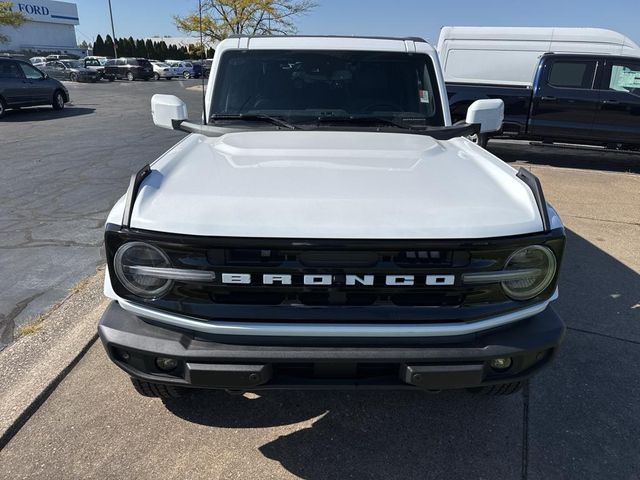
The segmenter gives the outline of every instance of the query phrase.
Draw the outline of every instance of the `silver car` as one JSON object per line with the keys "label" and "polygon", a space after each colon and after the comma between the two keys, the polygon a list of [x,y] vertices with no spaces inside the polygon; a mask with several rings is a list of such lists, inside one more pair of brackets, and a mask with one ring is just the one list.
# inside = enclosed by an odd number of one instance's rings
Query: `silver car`
{"label": "silver car", "polygon": [[173,67],[166,63],[157,61],[151,61],[154,72],[153,76],[155,80],[159,80],[163,78],[170,81],[173,77],[179,76],[178,75]]}

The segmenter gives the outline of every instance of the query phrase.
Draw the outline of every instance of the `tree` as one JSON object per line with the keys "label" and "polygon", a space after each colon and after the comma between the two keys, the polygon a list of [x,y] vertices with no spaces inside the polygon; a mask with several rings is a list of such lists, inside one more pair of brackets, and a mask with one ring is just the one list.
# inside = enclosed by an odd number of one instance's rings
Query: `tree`
{"label": "tree", "polygon": [[[0,26],[10,26],[15,28],[19,27],[26,21],[26,17],[20,12],[15,12],[12,8],[14,3],[6,1],[0,1]],[[9,42],[9,37],[4,35],[0,34],[0,44]]]}
{"label": "tree", "polygon": [[157,50],[154,42],[153,42],[149,39],[145,41],[145,46],[148,57],[146,58],[156,59],[157,57]]}
{"label": "tree", "polygon": [[105,43],[105,51],[104,55],[109,57],[113,55],[114,53],[114,43],[112,38],[110,35],[106,35],[104,45]]}
{"label": "tree", "polygon": [[138,57],[147,58],[151,58],[146,48],[145,42],[141,39],[137,39],[135,44],[136,46],[135,50],[137,58]]}
{"label": "tree", "polygon": [[[294,18],[310,11],[316,6],[313,0],[202,0],[202,31],[203,35],[209,43],[222,40],[233,34],[258,35],[283,34],[283,35],[296,33],[296,28],[293,22]],[[178,29],[187,33],[200,34],[200,20],[198,12],[182,17],[174,15],[174,20]]]}
{"label": "tree", "polygon": [[168,49],[166,44],[164,41],[160,41],[156,49],[158,55],[158,59],[162,61],[163,61],[170,57],[168,57]]}
{"label": "tree", "polygon": [[106,52],[105,44],[103,38],[98,34],[94,43],[93,52],[94,55],[99,56],[106,56],[110,55],[110,54]]}

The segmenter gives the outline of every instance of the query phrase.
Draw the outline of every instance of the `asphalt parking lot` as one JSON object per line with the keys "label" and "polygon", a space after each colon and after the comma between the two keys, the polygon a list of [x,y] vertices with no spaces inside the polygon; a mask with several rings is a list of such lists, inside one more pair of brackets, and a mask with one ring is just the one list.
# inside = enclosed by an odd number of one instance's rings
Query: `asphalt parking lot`
{"label": "asphalt parking lot", "polygon": [[[496,155],[515,164],[528,166],[541,179],[548,199],[561,213],[569,235],[557,309],[570,327],[558,358],[521,393],[505,398],[478,397],[457,391],[438,394],[379,392],[271,392],[259,395],[231,396],[218,392],[196,393],[183,400],[163,401],[137,396],[122,373],[107,360],[101,345],[95,344],[41,407],[0,452],[0,478],[170,478],[343,479],[347,478],[584,479],[640,479],[640,240],[640,156],[585,149],[531,146],[523,143],[495,142],[489,147]],[[56,120],[50,111],[12,113],[1,126],[0,159],[3,165],[0,205],[0,290],[2,311],[41,291],[19,314],[4,318],[4,327],[66,294],[66,289],[101,264],[99,249],[102,223],[111,204],[124,191],[130,174],[163,152],[182,135],[153,127],[149,112],[149,97],[156,92],[177,94],[186,100],[194,118],[201,100],[190,82],[174,82],[73,85],[74,106]]]}
{"label": "asphalt parking lot", "polygon": [[125,192],[130,175],[161,154],[184,135],[178,132],[160,131],[151,122],[150,99],[153,93],[168,93],[180,95],[187,103],[195,119],[199,115],[201,102],[198,92],[187,88],[199,86],[200,80],[151,82],[102,82],[95,84],[66,83],[70,91],[72,103],[59,113],[48,107],[9,111],[0,126],[0,260],[0,350],[12,341],[16,327],[28,323],[56,302],[60,301],[74,284],[93,271],[101,261],[100,250],[104,220],[113,203]]}

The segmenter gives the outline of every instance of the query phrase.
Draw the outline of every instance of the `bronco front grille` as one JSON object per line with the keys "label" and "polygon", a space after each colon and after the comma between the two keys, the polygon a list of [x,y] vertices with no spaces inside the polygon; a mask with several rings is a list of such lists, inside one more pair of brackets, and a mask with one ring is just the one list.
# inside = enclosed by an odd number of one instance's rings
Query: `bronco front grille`
{"label": "bronco front grille", "polygon": [[[258,239],[195,237],[130,230],[114,226],[106,232],[107,257],[111,269],[115,251],[125,242],[134,240],[152,243],[167,253],[173,267],[214,272],[215,279],[208,282],[176,281],[170,291],[159,299],[145,300],[136,297],[119,284],[115,275],[110,275],[115,292],[123,298],[169,311],[204,319],[222,319],[230,321],[352,322],[440,322],[473,320],[523,307],[553,293],[555,284],[532,302],[515,302],[506,297],[499,284],[487,285],[462,285],[463,273],[500,270],[509,256],[520,246],[542,242],[561,255],[564,238],[548,234],[476,241],[341,240]],[[330,284],[305,284],[305,276],[322,276],[330,279]],[[290,282],[263,282],[265,276],[286,277]],[[238,283],[224,283],[223,275],[243,276]],[[411,283],[389,282],[389,277],[412,278]]]}

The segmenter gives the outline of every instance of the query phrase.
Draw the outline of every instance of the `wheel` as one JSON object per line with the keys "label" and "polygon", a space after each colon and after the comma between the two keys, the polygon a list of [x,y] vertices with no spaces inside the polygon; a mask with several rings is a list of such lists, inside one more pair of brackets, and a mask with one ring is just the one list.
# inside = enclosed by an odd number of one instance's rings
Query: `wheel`
{"label": "wheel", "polygon": [[489,138],[487,134],[474,134],[469,137],[469,139],[474,143],[475,143],[481,147],[486,149],[486,148],[488,144]]}
{"label": "wheel", "polygon": [[113,76],[109,76],[108,79],[109,82],[113,82],[115,81],[115,77]]}
{"label": "wheel", "polygon": [[189,79],[191,76],[191,75],[188,71],[184,71],[186,72],[183,72],[183,76],[185,79]]}
{"label": "wheel", "polygon": [[135,78],[132,72],[127,72],[126,77],[128,81],[134,81]]}
{"label": "wheel", "polygon": [[0,118],[4,117],[4,116],[6,112],[6,106],[4,101],[0,96]]}
{"label": "wheel", "polygon": [[148,397],[152,397],[168,399],[173,398],[179,398],[183,396],[184,389],[177,387],[166,385],[152,383],[132,378],[131,379],[132,385],[139,394]]}
{"label": "wheel", "polygon": [[65,100],[62,91],[58,90],[57,89],[54,93],[52,101],[52,106],[54,110],[61,110],[64,108],[65,104]]}
{"label": "wheel", "polygon": [[72,72],[69,77],[70,81],[75,82],[79,81],[78,80],[78,78],[77,74]]}
{"label": "wheel", "polygon": [[510,395],[519,392],[524,386],[526,382],[522,381],[516,382],[492,385],[481,387],[471,388],[467,390],[472,393],[477,394],[492,396],[499,396]]}
{"label": "wheel", "polygon": [[155,73],[154,74],[154,80],[156,81],[160,80],[160,76],[157,72]]}

